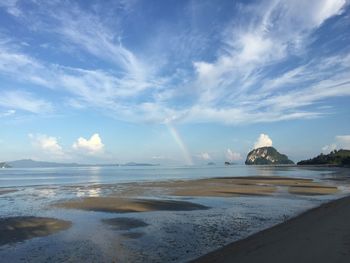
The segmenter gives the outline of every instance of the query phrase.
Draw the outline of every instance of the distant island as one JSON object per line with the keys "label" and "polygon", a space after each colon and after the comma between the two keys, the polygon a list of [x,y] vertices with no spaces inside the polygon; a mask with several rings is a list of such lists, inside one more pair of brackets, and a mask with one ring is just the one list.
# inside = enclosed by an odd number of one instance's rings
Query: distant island
{"label": "distant island", "polygon": [[294,162],[288,159],[288,156],[280,153],[273,147],[262,147],[253,150],[248,153],[245,163],[247,165],[283,165],[294,164]]}
{"label": "distant island", "polygon": [[138,163],[134,162],[130,162],[125,164],[90,164],[68,163],[49,162],[41,161],[37,161],[30,159],[21,159],[23,160],[19,160],[7,162],[0,162],[0,168],[44,168],[65,167],[85,167],[104,166],[102,167],[111,166],[157,166],[160,164]]}
{"label": "distant island", "polygon": [[321,165],[342,166],[350,166],[350,150],[347,150],[342,149],[338,150],[334,150],[328,154],[321,154],[311,159],[301,161],[296,164],[299,165]]}
{"label": "distant island", "polygon": [[211,166],[212,165],[216,165],[215,162],[208,162],[207,165]]}
{"label": "distant island", "polygon": [[120,166],[159,166],[159,164],[142,163],[129,162],[130,163],[120,164]]}
{"label": "distant island", "polygon": [[0,162],[0,169],[3,168],[11,168],[11,166],[5,162]]}
{"label": "distant island", "polygon": [[[20,160],[12,161],[5,163],[9,166],[4,168],[44,168],[65,167],[85,167],[98,166],[95,164],[96,165],[90,164],[68,163],[47,162],[43,161],[37,161],[30,159],[24,159]],[[97,165],[100,166],[117,166],[117,164],[105,164],[103,165]]]}
{"label": "distant island", "polygon": [[225,161],[224,164],[227,165],[235,165],[236,163],[231,162],[227,161]]}

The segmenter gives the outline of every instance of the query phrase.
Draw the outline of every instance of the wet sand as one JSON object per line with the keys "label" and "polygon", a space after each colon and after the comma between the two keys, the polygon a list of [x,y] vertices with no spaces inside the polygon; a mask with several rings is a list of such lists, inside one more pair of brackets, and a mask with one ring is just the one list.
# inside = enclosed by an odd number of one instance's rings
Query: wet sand
{"label": "wet sand", "polygon": [[242,263],[267,262],[275,263],[286,262],[297,262],[301,263],[312,262],[326,263],[331,262],[349,262],[350,258],[350,197],[346,197],[323,205],[319,207],[308,211],[297,217],[271,228],[258,233],[240,241],[235,242],[195,260],[193,262],[203,263],[222,262],[238,262]]}
{"label": "wet sand", "polygon": [[138,199],[132,199],[113,197],[90,197],[77,200],[68,201],[54,205],[57,207],[72,209],[77,209],[90,211],[123,213],[134,212],[164,211],[182,211],[201,210],[208,209],[208,207],[202,205],[184,201],[162,200]]}
{"label": "wet sand", "polygon": [[[123,189],[118,189],[110,195],[117,197],[124,196],[143,196],[156,193],[173,196],[209,197],[221,197],[244,196],[265,196],[273,194],[278,191],[282,190],[288,193],[300,195],[326,195],[338,193],[338,188],[321,182],[316,182],[311,179],[295,178],[272,176],[253,176],[249,177],[231,177],[213,178],[181,181],[153,182],[137,183],[125,184]],[[112,189],[114,185],[93,185],[94,188],[98,187],[106,189]]]}
{"label": "wet sand", "polygon": [[[125,184],[122,188],[114,189],[115,185],[94,185],[90,187],[93,189],[99,188],[112,191],[109,196],[99,197],[87,197],[70,200],[55,204],[55,207],[93,211],[125,213],[130,212],[169,211],[186,211],[207,209],[207,207],[187,201],[167,200],[167,196],[211,197],[255,196],[264,196],[274,194],[278,189],[278,187],[284,187],[286,192],[293,194],[304,195],[326,195],[338,193],[337,187],[315,182],[309,179],[278,177],[260,177],[232,177],[201,179],[197,180],[143,183]],[[138,196],[143,196],[152,195],[155,193],[164,198],[162,200],[158,199],[139,199]]]}
{"label": "wet sand", "polygon": [[0,189],[0,195],[6,194],[18,191],[19,190],[13,189],[8,189],[4,188],[6,189]]}
{"label": "wet sand", "polygon": [[181,188],[175,190],[172,194],[179,196],[223,196],[246,195],[268,195],[277,191],[277,187],[286,187],[290,193],[297,194],[306,194],[304,195],[313,194],[317,195],[332,194],[338,192],[337,187],[327,186],[327,185],[312,181],[311,179],[276,177],[264,177],[260,176],[258,177],[232,177],[220,178],[204,179],[190,182]]}
{"label": "wet sand", "polygon": [[52,218],[36,217],[27,216],[29,217],[16,217],[0,218],[0,246],[4,245],[18,242],[22,241],[36,237],[41,237],[49,235],[67,229],[71,226],[71,222],[56,219]]}
{"label": "wet sand", "polygon": [[102,222],[113,227],[113,229],[118,230],[128,230],[132,229],[137,228],[148,226],[148,224],[141,220],[133,218],[113,218],[111,219],[103,219]]}

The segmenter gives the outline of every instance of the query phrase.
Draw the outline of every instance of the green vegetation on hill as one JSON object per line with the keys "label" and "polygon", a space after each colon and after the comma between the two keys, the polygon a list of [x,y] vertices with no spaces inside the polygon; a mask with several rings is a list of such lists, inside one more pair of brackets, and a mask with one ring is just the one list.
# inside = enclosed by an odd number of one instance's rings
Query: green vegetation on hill
{"label": "green vegetation on hill", "polygon": [[280,153],[273,147],[263,147],[255,149],[248,153],[247,158],[245,162],[245,164],[250,165],[268,165],[293,164],[295,163],[287,158],[289,157],[285,155]]}
{"label": "green vegetation on hill", "polygon": [[321,154],[311,159],[301,161],[296,164],[301,165],[328,165],[349,166],[350,164],[350,150],[346,150],[340,149],[342,150],[335,150],[331,152],[328,154]]}

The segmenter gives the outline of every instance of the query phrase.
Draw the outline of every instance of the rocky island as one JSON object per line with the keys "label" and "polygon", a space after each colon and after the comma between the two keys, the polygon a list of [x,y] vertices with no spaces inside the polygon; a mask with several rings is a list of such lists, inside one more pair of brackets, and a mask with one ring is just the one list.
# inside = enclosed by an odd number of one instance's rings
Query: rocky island
{"label": "rocky island", "polygon": [[294,162],[290,160],[289,160],[287,156],[278,152],[275,148],[270,146],[271,147],[263,147],[255,149],[254,149],[248,153],[245,163],[247,165],[279,165],[294,164]]}

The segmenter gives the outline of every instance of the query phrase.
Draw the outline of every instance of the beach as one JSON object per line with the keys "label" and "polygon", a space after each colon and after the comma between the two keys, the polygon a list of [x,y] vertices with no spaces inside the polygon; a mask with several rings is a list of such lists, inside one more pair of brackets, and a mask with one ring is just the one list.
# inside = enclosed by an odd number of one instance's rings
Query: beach
{"label": "beach", "polygon": [[203,263],[210,262],[239,262],[243,263],[266,262],[297,262],[301,263],[314,262],[324,263],[335,262],[349,262],[350,258],[350,196],[324,204],[319,207],[310,210],[296,217],[278,225],[253,235],[247,238],[230,244],[195,260],[191,262]]}
{"label": "beach", "polygon": [[[300,224],[306,229],[310,225],[315,228],[324,214],[318,214],[316,207],[341,198],[350,193],[349,171],[345,169],[324,168],[272,167],[238,167],[196,167],[176,169],[158,168],[131,169],[102,168],[42,169],[25,170],[27,178],[24,185],[17,185],[25,177],[22,170],[11,170],[13,174],[10,178],[5,172],[1,178],[8,185],[0,189],[1,229],[4,234],[0,236],[0,262],[63,262],[68,260],[76,262],[185,262],[193,260],[212,262],[212,257],[219,260],[230,260],[231,254],[235,256],[236,245],[273,230],[277,224],[287,225],[287,229],[294,226],[294,217],[306,211],[315,215],[310,219],[302,219]],[[293,240],[303,238],[296,236],[299,230],[294,230],[285,237],[277,234],[287,231],[278,231],[267,239],[260,238],[251,245],[245,245],[246,251],[255,251],[256,247],[261,248],[264,253],[282,250],[273,242],[274,238],[285,238],[285,246],[294,248]],[[336,216],[325,220],[332,222],[342,230],[342,225],[336,222],[343,212],[323,209],[323,213]],[[333,230],[322,226],[329,235],[338,235]],[[318,231],[314,230],[307,238],[311,240]],[[77,180],[92,179],[96,181],[76,182]],[[241,262],[242,255],[239,253],[237,261]],[[161,178],[159,174],[169,174]],[[317,239],[322,240],[318,234]]]}

